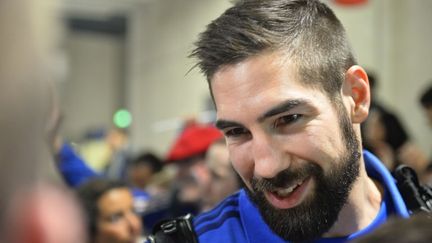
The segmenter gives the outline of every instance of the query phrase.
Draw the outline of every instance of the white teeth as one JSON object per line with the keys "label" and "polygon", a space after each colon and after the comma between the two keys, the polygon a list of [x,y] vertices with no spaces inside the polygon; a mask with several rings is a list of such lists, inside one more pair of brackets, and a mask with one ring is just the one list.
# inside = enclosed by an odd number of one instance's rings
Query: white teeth
{"label": "white teeth", "polygon": [[289,195],[297,186],[298,185],[293,185],[295,186],[292,186],[288,188],[280,190],[277,190],[276,193],[278,196],[284,197]]}
{"label": "white teeth", "polygon": [[287,196],[295,189],[304,182],[302,181],[300,181],[295,184],[287,188],[275,190],[274,192],[279,196],[281,197],[285,197]]}

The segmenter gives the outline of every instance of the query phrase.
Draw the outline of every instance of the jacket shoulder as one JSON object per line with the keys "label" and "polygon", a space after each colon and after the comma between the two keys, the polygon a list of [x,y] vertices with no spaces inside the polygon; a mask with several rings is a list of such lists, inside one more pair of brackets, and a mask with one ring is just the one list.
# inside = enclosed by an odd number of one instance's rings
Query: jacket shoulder
{"label": "jacket shoulder", "polygon": [[200,242],[246,242],[246,237],[244,233],[239,207],[239,193],[235,193],[225,199],[213,209],[197,216],[194,220],[194,224],[195,232]]}

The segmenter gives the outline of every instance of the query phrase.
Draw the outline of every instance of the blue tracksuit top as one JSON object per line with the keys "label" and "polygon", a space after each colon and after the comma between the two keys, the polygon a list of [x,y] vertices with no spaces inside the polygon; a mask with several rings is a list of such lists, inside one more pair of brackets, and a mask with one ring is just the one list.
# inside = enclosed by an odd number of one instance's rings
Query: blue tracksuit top
{"label": "blue tracksuit top", "polygon": [[[243,189],[227,198],[212,210],[197,216],[194,220],[194,228],[200,242],[205,243],[228,243],[233,242],[240,243],[244,242],[253,243],[261,243],[265,242],[280,243],[285,241],[271,231],[262,218],[257,208],[250,200]],[[379,213],[370,225],[363,229],[350,235],[344,237],[330,238],[322,238],[316,241],[321,243],[326,242],[346,242],[366,234],[370,232],[386,221],[390,215],[395,215],[406,218],[409,217],[409,213],[403,200],[396,186],[395,181],[389,172],[379,160],[373,155],[365,150],[363,153],[368,175],[377,180],[383,185],[385,191],[384,196]]]}
{"label": "blue tracksuit top", "polygon": [[[98,177],[103,177],[103,175],[96,172],[88,166],[84,160],[79,156],[69,144],[65,143],[62,146],[59,152],[58,168],[67,185],[73,188],[76,188],[83,183],[93,178]],[[146,192],[140,189],[131,187],[131,191],[136,202],[141,202],[150,200],[150,195]]]}

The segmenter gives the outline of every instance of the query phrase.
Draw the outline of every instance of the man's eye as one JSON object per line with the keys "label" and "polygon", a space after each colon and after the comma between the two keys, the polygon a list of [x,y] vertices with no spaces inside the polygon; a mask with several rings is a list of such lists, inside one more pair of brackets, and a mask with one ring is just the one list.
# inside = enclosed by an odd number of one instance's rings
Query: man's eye
{"label": "man's eye", "polygon": [[225,134],[226,137],[238,137],[240,136],[249,134],[249,131],[247,129],[243,128],[233,128],[231,129],[226,131]]}
{"label": "man's eye", "polygon": [[297,121],[304,116],[300,114],[293,114],[289,115],[283,116],[279,118],[275,121],[274,127],[276,128],[282,126],[291,124]]}

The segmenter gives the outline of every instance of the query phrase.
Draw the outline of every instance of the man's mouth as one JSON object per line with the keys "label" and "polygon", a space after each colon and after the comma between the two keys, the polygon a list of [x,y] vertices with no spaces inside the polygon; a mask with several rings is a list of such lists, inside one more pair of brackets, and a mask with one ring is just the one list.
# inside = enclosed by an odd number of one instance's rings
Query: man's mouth
{"label": "man's mouth", "polygon": [[300,204],[304,199],[308,193],[310,187],[311,177],[305,179],[297,181],[284,188],[276,188],[272,190],[265,191],[265,196],[270,204],[277,208],[282,209],[287,209],[292,208]]}
{"label": "man's mouth", "polygon": [[291,193],[298,187],[303,184],[304,180],[302,180],[298,182],[293,184],[293,185],[287,188],[281,188],[273,190],[272,193],[276,193],[278,196],[282,197],[286,197]]}

